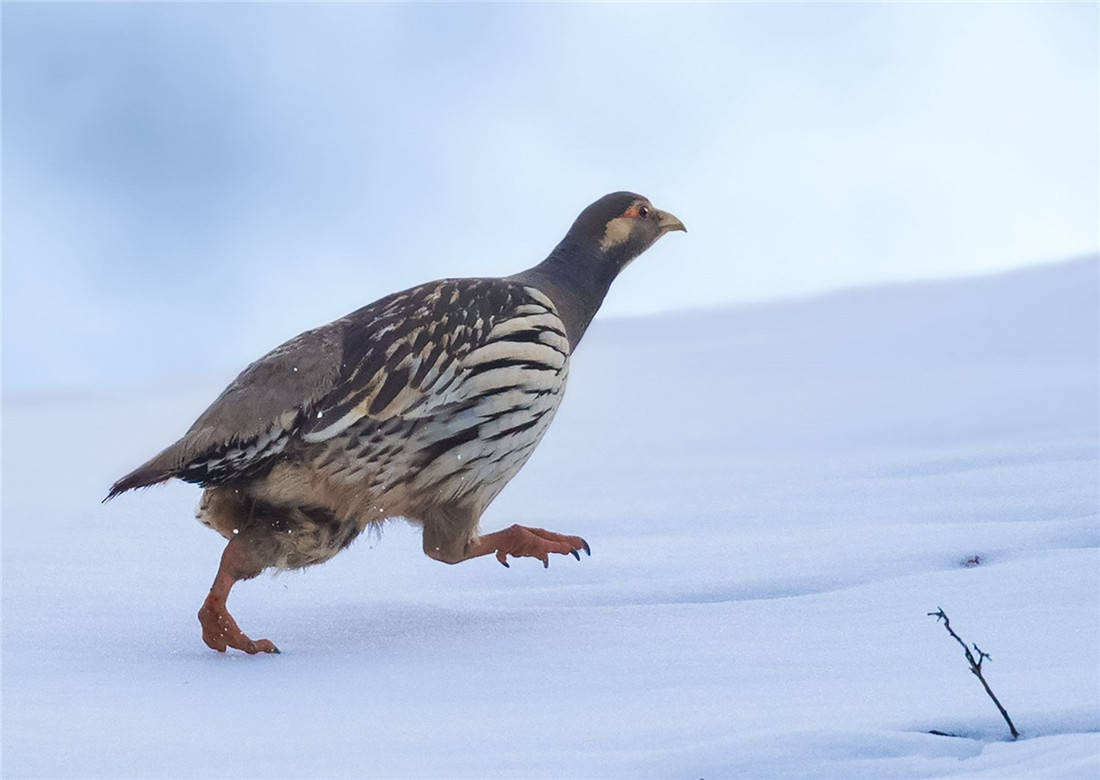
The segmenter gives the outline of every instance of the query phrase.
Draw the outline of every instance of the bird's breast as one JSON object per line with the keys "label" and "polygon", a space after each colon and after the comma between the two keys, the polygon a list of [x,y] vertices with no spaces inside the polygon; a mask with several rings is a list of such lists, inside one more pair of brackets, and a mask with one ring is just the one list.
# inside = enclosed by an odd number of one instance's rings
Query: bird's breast
{"label": "bird's breast", "polygon": [[484,508],[524,464],[547,430],[561,401],[568,373],[568,361],[564,360],[555,370],[516,366],[495,368],[484,373],[482,391],[461,406],[438,414],[430,421],[415,428],[404,450],[410,462],[417,464],[412,482],[418,495],[443,502],[468,502]]}

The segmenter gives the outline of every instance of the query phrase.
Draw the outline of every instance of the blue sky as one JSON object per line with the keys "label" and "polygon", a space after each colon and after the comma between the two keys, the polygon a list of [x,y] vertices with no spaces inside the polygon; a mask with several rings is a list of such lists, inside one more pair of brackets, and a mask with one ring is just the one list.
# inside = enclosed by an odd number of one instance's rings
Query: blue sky
{"label": "blue sky", "polygon": [[511,273],[541,260],[582,207],[607,191],[632,188],[681,217],[692,232],[668,237],[616,282],[604,312],[627,314],[809,294],[855,284],[977,273],[1097,251],[1098,163],[1097,9],[1093,4],[1034,5],[241,5],[181,4],[3,5],[3,275],[5,388],[115,388],[196,375],[228,375],[279,341],[400,288],[436,277]]}

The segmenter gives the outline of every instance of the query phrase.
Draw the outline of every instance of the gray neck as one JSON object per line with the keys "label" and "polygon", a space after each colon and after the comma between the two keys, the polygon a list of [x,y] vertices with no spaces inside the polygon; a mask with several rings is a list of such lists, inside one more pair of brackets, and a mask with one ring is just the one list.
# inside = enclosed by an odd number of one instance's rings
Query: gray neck
{"label": "gray neck", "polygon": [[543,262],[509,278],[537,288],[552,300],[565,326],[571,350],[575,350],[592,319],[601,305],[618,270],[618,264],[607,260],[594,247],[586,247],[567,236]]}

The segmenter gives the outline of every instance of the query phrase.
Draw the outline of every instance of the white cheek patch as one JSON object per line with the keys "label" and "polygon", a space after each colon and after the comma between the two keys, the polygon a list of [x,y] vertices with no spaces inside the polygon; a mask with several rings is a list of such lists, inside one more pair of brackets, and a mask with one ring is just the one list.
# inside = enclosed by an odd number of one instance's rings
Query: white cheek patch
{"label": "white cheek patch", "polygon": [[630,236],[633,219],[626,217],[616,217],[607,223],[604,235],[600,243],[601,250],[606,251],[625,242]]}

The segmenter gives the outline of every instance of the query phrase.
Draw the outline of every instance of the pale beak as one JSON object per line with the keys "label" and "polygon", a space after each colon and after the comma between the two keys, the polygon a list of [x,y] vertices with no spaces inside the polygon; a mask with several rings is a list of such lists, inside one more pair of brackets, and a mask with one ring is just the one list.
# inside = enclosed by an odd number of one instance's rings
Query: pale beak
{"label": "pale beak", "polygon": [[661,234],[673,231],[682,231],[687,232],[683,223],[674,215],[665,211],[657,210],[658,220],[658,224]]}

